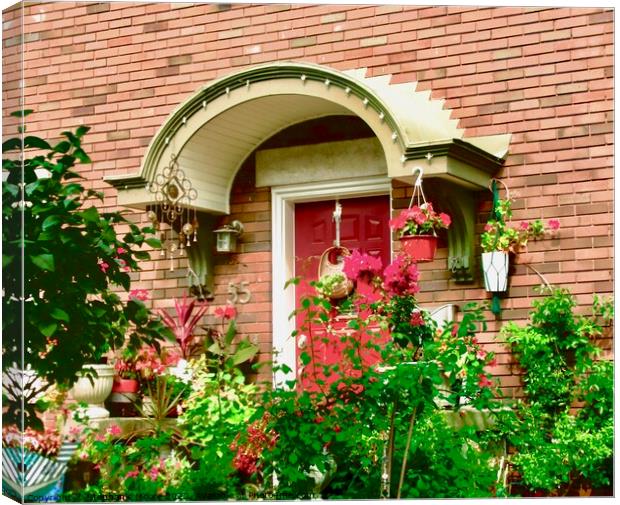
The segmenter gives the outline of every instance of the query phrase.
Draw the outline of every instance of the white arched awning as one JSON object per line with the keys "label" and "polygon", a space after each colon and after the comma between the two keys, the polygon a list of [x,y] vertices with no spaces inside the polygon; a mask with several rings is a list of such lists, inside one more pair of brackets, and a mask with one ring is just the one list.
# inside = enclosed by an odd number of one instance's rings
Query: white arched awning
{"label": "white arched awning", "polygon": [[179,165],[198,193],[195,208],[212,213],[228,213],[230,190],[236,173],[247,156],[263,142],[288,126],[311,119],[333,115],[357,115],[373,130],[384,152],[388,177],[404,179],[411,177],[414,166],[423,164],[426,177],[441,177],[471,189],[484,188],[507,154],[510,135],[464,138],[464,132],[450,116],[450,111],[443,109],[443,100],[431,100],[429,91],[416,91],[414,83],[390,84],[391,76],[365,77],[365,69],[341,72],[322,66],[292,62],[281,62],[249,68],[207,84],[177,108],[168,118],[151,142],[138,172],[107,177],[106,181],[119,189],[118,200],[119,205],[142,207],[154,201],[145,186],[168,165],[173,154],[178,155]]}

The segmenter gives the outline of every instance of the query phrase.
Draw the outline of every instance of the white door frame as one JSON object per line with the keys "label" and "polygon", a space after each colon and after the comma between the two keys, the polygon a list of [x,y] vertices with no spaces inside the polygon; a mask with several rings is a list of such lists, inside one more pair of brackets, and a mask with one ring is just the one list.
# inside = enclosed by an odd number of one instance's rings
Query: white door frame
{"label": "white door frame", "polygon": [[295,203],[368,196],[389,195],[391,208],[391,179],[386,176],[373,177],[273,187],[272,193],[272,339],[274,364],[284,364],[292,370],[288,374],[274,371],[273,382],[275,387],[285,387],[285,381],[296,379],[296,357],[295,340],[291,335],[295,328],[295,318],[290,316],[295,309],[295,285],[290,285],[284,290],[285,283],[294,277],[295,269],[295,227],[294,211]]}

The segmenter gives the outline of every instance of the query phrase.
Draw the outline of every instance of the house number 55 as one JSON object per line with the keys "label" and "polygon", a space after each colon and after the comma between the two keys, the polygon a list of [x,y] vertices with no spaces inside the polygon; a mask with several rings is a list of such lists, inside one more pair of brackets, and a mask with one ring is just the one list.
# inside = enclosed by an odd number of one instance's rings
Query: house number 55
{"label": "house number 55", "polygon": [[246,281],[244,281],[237,283],[229,282],[228,287],[229,298],[228,301],[233,305],[237,303],[244,304],[248,303],[251,298],[251,294],[248,288],[250,282]]}

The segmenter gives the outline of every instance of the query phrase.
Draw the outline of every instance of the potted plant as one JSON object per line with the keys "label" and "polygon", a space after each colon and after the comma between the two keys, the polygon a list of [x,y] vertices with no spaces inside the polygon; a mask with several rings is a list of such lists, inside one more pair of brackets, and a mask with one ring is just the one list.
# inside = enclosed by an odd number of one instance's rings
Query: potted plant
{"label": "potted plant", "polygon": [[437,213],[433,208],[432,203],[424,203],[420,205],[416,205],[404,210],[395,218],[389,221],[391,229],[396,231],[401,244],[401,248],[414,262],[427,262],[433,260],[437,247],[437,231],[443,229],[448,229],[451,223],[451,219],[449,215],[445,213]]}
{"label": "potted plant", "polygon": [[136,369],[136,352],[128,348],[123,348],[114,363],[115,375],[113,380],[112,391],[108,401],[110,410],[113,416],[128,417],[132,417],[136,415],[133,405],[137,399],[140,386],[138,378],[138,372]]}
{"label": "potted plant", "polygon": [[[188,300],[185,294],[182,299],[174,299],[175,305],[176,319],[169,314],[165,309],[160,309],[160,313],[163,322],[173,333],[180,348],[183,359],[188,359],[191,355],[193,347],[194,331],[201,319],[208,310],[208,306],[203,303],[196,305],[196,299]],[[197,309],[195,314],[194,312],[195,307]]]}
{"label": "potted plant", "polygon": [[[184,360],[176,349],[170,348],[162,348],[158,350],[153,346],[144,346],[138,353],[136,357],[135,366],[136,370],[139,375],[140,383],[143,394],[141,406],[137,405],[138,412],[145,416],[152,416],[159,403],[157,399],[152,397],[152,393],[161,393],[160,387],[162,381],[166,382],[169,377],[174,383],[174,376],[179,375],[174,373],[174,369],[178,369]],[[172,414],[176,414],[176,403],[174,406],[175,410]],[[167,415],[172,412],[166,412]]]}
{"label": "potted plant", "polygon": [[78,447],[80,428],[74,428],[63,434],[56,430],[50,429],[35,429],[29,426],[22,429],[17,424],[5,424],[2,429],[3,469],[3,491],[12,497],[34,502],[56,502],[62,494],[66,469],[69,461]]}
{"label": "potted plant", "polygon": [[[527,245],[529,240],[541,238],[546,230],[544,223],[539,219],[532,221],[521,221],[518,227],[512,226],[506,222],[512,218],[511,199],[497,199],[494,207],[493,218],[488,220],[481,235],[482,259],[482,265],[485,289],[490,292],[501,292],[506,291],[509,265],[509,254],[518,252]],[[556,231],[560,224],[558,220],[552,218],[548,223],[549,230]]]}
{"label": "potted plant", "polygon": [[138,392],[139,388],[138,373],[137,373],[135,360],[137,355],[132,351],[128,349],[124,349],[121,353],[120,357],[116,360],[114,366],[116,373],[114,379],[112,391],[115,393],[123,393],[134,394]]}
{"label": "potted plant", "polygon": [[110,417],[110,412],[104,407],[104,402],[111,393],[115,374],[115,370],[113,366],[105,363],[83,365],[82,374],[74,384],[71,391],[75,401],[87,403],[87,407],[84,411],[84,415],[91,419],[100,419]]}

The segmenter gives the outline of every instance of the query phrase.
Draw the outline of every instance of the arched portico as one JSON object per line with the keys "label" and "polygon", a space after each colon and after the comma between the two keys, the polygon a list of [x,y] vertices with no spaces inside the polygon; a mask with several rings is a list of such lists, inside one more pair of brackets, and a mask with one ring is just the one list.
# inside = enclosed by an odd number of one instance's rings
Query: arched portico
{"label": "arched portico", "polygon": [[294,62],[277,62],[246,69],[214,81],[204,86],[177,108],[164,123],[149,145],[139,172],[108,177],[107,181],[119,189],[118,204],[143,208],[154,200],[144,186],[167,166],[173,153],[198,193],[198,199],[194,202],[197,209],[210,214],[227,214],[229,210],[229,194],[234,177],[246,157],[264,141],[288,126],[311,119],[334,115],[350,115],[359,117],[372,129],[382,148],[388,177],[411,181],[414,167],[423,166],[426,178],[443,178],[448,201],[462,194],[461,205],[451,205],[454,224],[449,232],[449,266],[457,280],[466,281],[472,278],[473,201],[470,192],[486,188],[490,178],[502,164],[508,150],[510,134],[465,138],[441,100],[431,100],[429,91],[416,91],[416,83],[390,84],[390,76],[365,77],[366,69],[360,69],[342,72],[318,65]]}
{"label": "arched portico", "polygon": [[426,176],[446,178],[471,189],[483,188],[508,151],[509,134],[465,139],[455,120],[450,119],[450,111],[443,109],[443,100],[429,100],[430,92],[416,92],[414,83],[393,85],[389,83],[390,76],[365,78],[365,69],[341,72],[321,66],[303,63],[285,62],[253,67],[217,80],[203,87],[176,109],[164,123],[148,147],[139,172],[109,177],[107,181],[119,188],[119,205],[144,206],[153,199],[143,187],[169,163],[172,153],[177,154],[184,171],[198,192],[197,209],[213,213],[225,213],[229,211],[228,197],[233,178],[244,159],[263,141],[290,125],[310,119],[332,115],[355,115],[365,121],[374,132],[384,151],[388,177],[406,178],[410,176],[415,164],[424,159]]}
{"label": "arched portico", "polygon": [[[299,185],[270,183],[272,190],[272,238],[273,346],[294,369],[294,344],[287,338],[291,329],[287,316],[296,303],[290,292],[282,292],[282,286],[292,273],[291,226],[294,202],[317,198],[390,193],[390,179],[411,180],[414,169],[423,165],[425,177],[442,179],[441,192],[454,222],[448,235],[449,249],[448,265],[457,281],[471,279],[474,215],[472,191],[485,188],[507,153],[510,135],[502,135],[464,139],[464,133],[443,107],[443,101],[430,100],[430,92],[416,92],[414,84],[390,85],[390,76],[366,78],[364,69],[342,72],[316,65],[287,62],[254,67],[217,80],[203,87],[176,109],[165,122],[149,145],[139,173],[108,177],[108,181],[119,189],[118,204],[143,208],[154,201],[145,186],[164,170],[172,156],[177,156],[180,167],[199,194],[194,206],[214,222],[214,216],[230,213],[230,192],[236,174],[246,158],[265,141],[291,125],[329,116],[357,116],[369,126],[380,146],[373,176],[364,177],[345,170],[334,170],[333,179]],[[204,245],[191,252],[195,267],[203,284],[211,270],[208,265],[211,247],[211,234],[207,234]],[[347,157],[344,146],[338,146],[339,155]],[[282,164],[281,172],[290,171],[290,165]]]}

